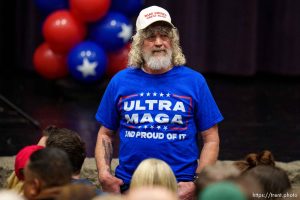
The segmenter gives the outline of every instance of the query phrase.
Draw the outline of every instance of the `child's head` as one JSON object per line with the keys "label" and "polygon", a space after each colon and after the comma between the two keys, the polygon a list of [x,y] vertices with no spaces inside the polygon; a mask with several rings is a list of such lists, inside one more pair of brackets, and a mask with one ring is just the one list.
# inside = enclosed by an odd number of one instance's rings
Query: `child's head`
{"label": "child's head", "polygon": [[152,158],[150,159],[146,159],[139,164],[133,175],[131,182],[130,189],[135,188],[142,186],[157,186],[164,187],[176,193],[177,191],[177,183],[176,178],[172,170],[168,164],[161,160]]}

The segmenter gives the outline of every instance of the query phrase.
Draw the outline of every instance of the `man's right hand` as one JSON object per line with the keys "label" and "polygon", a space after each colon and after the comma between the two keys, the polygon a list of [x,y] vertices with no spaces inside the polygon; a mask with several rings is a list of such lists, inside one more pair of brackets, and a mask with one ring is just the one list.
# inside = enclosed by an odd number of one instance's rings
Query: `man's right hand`
{"label": "man's right hand", "polygon": [[123,185],[123,180],[120,179],[114,176],[109,173],[107,173],[99,175],[99,179],[102,189],[104,192],[113,193],[120,193],[120,186]]}

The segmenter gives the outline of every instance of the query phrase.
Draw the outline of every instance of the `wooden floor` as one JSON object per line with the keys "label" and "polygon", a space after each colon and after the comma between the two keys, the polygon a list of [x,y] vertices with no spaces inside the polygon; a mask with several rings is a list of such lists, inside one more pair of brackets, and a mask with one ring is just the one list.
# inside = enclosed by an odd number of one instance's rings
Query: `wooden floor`
{"label": "wooden floor", "polygon": [[[300,77],[280,77],[260,74],[254,77],[236,77],[209,75],[205,75],[217,103],[225,119],[219,126],[221,141],[220,160],[236,160],[251,152],[256,152],[266,149],[272,150],[277,161],[288,161],[299,160],[300,154]],[[94,118],[97,107],[107,83],[108,79],[96,85],[82,85],[71,79],[66,79],[58,81],[47,81],[32,73],[24,72],[7,74],[1,73],[0,78],[0,94],[5,98],[20,108],[40,124],[40,129],[35,127],[31,122],[23,117],[14,109],[0,99],[0,156],[14,155],[23,146],[36,143],[41,135],[41,129],[51,124],[75,130],[80,134],[87,144],[89,157],[93,157],[97,133],[99,125]],[[117,148],[113,156],[117,157]]]}

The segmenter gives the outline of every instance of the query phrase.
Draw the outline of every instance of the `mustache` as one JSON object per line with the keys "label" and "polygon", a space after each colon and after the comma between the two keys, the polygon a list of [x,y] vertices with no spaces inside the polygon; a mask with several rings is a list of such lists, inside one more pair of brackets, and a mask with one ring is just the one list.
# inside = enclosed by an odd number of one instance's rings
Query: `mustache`
{"label": "mustache", "polygon": [[152,52],[152,53],[159,52],[165,52],[166,54],[167,50],[166,49],[156,48],[157,49],[153,49]]}

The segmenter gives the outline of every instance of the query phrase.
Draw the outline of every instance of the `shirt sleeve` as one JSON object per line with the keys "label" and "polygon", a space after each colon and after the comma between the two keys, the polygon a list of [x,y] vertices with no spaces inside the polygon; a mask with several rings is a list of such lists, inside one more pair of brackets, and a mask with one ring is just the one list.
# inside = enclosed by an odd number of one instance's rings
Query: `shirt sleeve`
{"label": "shirt sleeve", "polygon": [[95,117],[98,122],[105,127],[111,130],[117,130],[119,126],[119,116],[117,108],[117,97],[113,80],[108,84],[99,106],[96,114]]}
{"label": "shirt sleeve", "polygon": [[200,89],[198,95],[200,96],[196,105],[196,122],[198,131],[202,132],[210,128],[224,119],[213,97],[205,80],[204,78],[204,82],[201,84]]}

